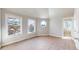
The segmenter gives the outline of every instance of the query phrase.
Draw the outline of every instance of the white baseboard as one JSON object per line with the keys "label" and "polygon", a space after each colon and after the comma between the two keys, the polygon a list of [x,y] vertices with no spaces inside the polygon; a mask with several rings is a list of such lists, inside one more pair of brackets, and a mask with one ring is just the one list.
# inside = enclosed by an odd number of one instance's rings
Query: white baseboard
{"label": "white baseboard", "polygon": [[12,44],[18,42],[29,39],[37,36],[36,35],[29,37],[27,39],[27,37],[19,39],[20,40],[15,40],[8,42],[2,44],[2,46],[6,46],[10,44]]}
{"label": "white baseboard", "polygon": [[79,48],[79,40],[74,39],[75,45],[78,50]]}
{"label": "white baseboard", "polygon": [[50,36],[62,38],[62,36],[51,34],[48,35]]}
{"label": "white baseboard", "polygon": [[39,36],[50,36],[57,37],[61,38],[62,36],[55,35],[49,34],[50,35],[46,34],[40,35],[42,34],[38,35],[34,35],[27,38],[26,36],[22,38],[17,38],[20,40],[15,40],[3,43],[2,46],[4,46],[14,43],[21,41],[28,39]]}
{"label": "white baseboard", "polygon": [[50,36],[47,34],[37,34],[39,35],[35,35],[38,36]]}

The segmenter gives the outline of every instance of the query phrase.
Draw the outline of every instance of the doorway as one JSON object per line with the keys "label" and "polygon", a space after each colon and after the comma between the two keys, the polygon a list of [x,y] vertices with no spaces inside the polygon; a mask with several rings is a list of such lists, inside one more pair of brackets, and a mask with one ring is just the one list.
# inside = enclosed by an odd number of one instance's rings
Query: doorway
{"label": "doorway", "polygon": [[72,39],[74,26],[73,18],[65,18],[63,24],[64,22],[63,26],[64,24],[64,31],[63,34],[64,32],[63,36],[65,37],[62,38]]}

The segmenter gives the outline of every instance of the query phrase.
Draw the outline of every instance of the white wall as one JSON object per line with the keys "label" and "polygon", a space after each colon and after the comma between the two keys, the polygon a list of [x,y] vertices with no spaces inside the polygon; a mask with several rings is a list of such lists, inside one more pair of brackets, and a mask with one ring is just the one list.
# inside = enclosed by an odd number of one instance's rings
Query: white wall
{"label": "white wall", "polygon": [[73,29],[75,30],[74,33],[75,34],[74,37],[79,38],[79,8],[76,8],[74,11],[74,19],[76,23],[73,24],[77,27]]}
{"label": "white wall", "polygon": [[[27,21],[28,17],[23,15],[20,15],[16,13],[10,12],[4,9],[2,11],[2,44],[3,46],[8,44],[12,43],[23,40],[36,36],[36,32],[31,34],[28,34],[27,31]],[[15,15],[20,16],[23,18],[22,21],[22,34],[19,34],[13,37],[9,38],[7,37],[7,33],[8,34],[6,30],[7,30],[5,22],[5,14],[7,13]]]}
{"label": "white wall", "polygon": [[79,49],[79,8],[75,8],[74,11],[74,19],[76,23],[73,24],[77,27],[74,28],[74,41],[76,45],[76,48]]}
{"label": "white wall", "polygon": [[49,35],[54,36],[61,37],[63,34],[63,30],[62,25],[63,27],[62,23],[63,25],[63,18],[61,17],[54,17],[56,18],[50,17],[49,24]]}
{"label": "white wall", "polygon": [[49,9],[49,35],[53,36],[60,37],[63,35],[63,13],[62,9],[58,8],[60,9],[56,8],[54,9]]}

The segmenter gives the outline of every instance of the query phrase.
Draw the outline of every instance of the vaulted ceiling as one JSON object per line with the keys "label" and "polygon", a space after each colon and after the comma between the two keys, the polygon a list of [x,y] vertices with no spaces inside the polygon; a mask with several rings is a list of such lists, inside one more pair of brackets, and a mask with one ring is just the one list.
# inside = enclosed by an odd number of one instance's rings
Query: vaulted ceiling
{"label": "vaulted ceiling", "polygon": [[5,8],[6,10],[20,14],[34,17],[57,17],[58,16],[69,17],[73,16],[74,12],[74,9],[72,8]]}

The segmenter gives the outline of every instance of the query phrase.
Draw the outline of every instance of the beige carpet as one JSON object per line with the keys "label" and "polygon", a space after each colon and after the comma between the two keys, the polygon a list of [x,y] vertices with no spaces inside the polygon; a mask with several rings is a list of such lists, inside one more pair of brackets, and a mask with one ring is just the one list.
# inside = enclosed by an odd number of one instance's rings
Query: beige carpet
{"label": "beige carpet", "polygon": [[54,37],[37,37],[30,39],[26,40],[16,43],[6,46],[0,49],[3,50],[76,50],[76,48],[74,42],[75,41],[64,39],[62,39]]}

